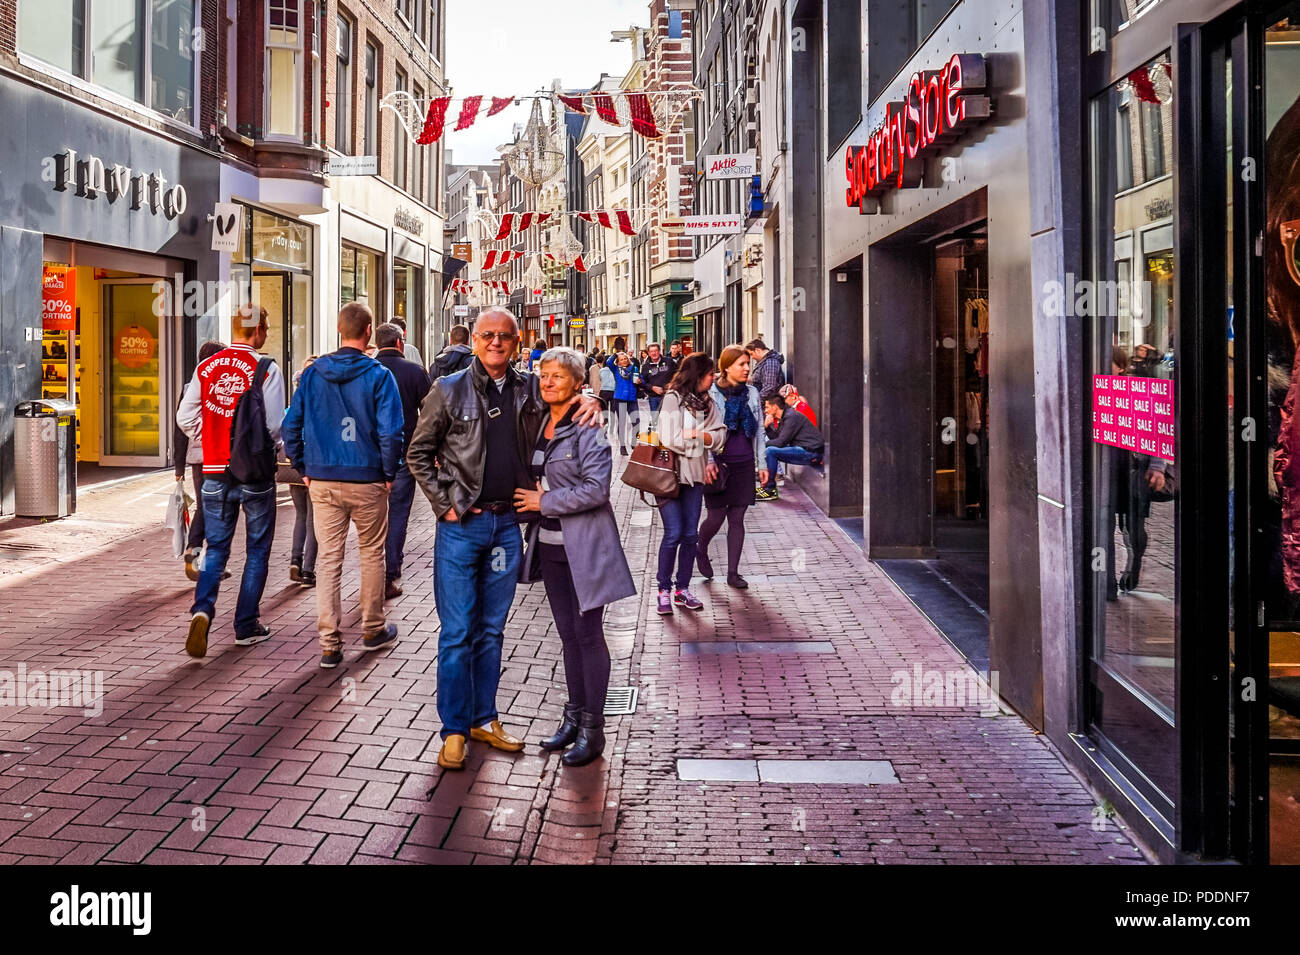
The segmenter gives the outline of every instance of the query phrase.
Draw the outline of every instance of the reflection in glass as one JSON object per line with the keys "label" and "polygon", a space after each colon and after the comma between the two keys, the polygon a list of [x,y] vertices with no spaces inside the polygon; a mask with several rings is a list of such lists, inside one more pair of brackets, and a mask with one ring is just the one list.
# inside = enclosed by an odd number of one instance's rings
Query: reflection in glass
{"label": "reflection in glass", "polygon": [[144,22],[143,0],[96,0],[92,9],[91,39],[92,47],[92,81],[133,100],[140,100],[142,96],[141,84]]}
{"label": "reflection in glass", "polygon": [[194,36],[194,0],[151,0],[152,20],[151,66],[152,94],[151,104],[154,109],[187,124],[193,124],[194,84],[195,67],[193,54]]}
{"label": "reflection in glass", "polygon": [[66,72],[80,77],[84,76],[84,52],[85,0],[21,0],[18,7],[18,47],[21,52],[34,56]]}
{"label": "reflection in glass", "polygon": [[1265,81],[1266,155],[1264,260],[1267,304],[1266,330],[1269,364],[1269,431],[1273,485],[1266,521],[1271,573],[1268,595],[1270,782],[1270,862],[1300,864],[1300,758],[1293,753],[1300,738],[1300,374],[1300,270],[1296,261],[1295,235],[1300,223],[1300,22],[1284,19],[1265,31]]}
{"label": "reflection in glass", "polygon": [[[1171,151],[1172,89],[1166,55],[1133,72],[1094,103],[1095,142],[1094,227],[1097,238],[1092,277],[1095,281],[1091,375],[1174,379],[1176,315],[1173,308],[1175,268],[1172,222],[1173,184],[1166,165]],[[1105,569],[1093,577],[1093,662],[1171,725],[1174,718],[1175,578],[1177,564],[1175,534],[1179,472],[1175,460],[1097,441],[1092,444],[1093,504],[1093,553],[1104,554]],[[1134,409],[1129,415],[1134,427],[1151,420],[1149,415]]]}

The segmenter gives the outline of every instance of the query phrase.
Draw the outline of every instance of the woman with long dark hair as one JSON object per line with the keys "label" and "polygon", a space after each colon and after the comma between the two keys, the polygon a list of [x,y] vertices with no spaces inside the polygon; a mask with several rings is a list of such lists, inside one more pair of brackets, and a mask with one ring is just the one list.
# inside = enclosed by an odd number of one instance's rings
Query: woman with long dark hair
{"label": "woman with long dark hair", "polygon": [[718,476],[705,489],[706,517],[699,533],[697,558],[702,575],[706,580],[713,576],[713,569],[707,553],[709,545],[725,520],[727,524],[728,584],[737,589],[747,589],[748,583],[738,572],[745,536],[744,519],[746,510],[756,502],[755,472],[760,484],[766,484],[769,477],[765,461],[766,443],[761,402],[757,389],[749,383],[750,359],[742,345],[731,345],[723,349],[718,361],[720,378],[709,390],[727,431],[722,449],[711,454]]}
{"label": "woman with long dark hair", "polygon": [[666,389],[659,414],[658,435],[660,443],[677,454],[679,469],[679,492],[676,498],[657,498],[658,510],[665,526],[659,550],[657,574],[658,591],[657,612],[664,615],[672,614],[674,603],[689,610],[700,610],[704,605],[688,590],[695,564],[699,522],[706,479],[717,471],[708,454],[721,452],[727,436],[721,414],[710,393],[716,374],[714,363],[707,355],[695,354],[685,359]]}

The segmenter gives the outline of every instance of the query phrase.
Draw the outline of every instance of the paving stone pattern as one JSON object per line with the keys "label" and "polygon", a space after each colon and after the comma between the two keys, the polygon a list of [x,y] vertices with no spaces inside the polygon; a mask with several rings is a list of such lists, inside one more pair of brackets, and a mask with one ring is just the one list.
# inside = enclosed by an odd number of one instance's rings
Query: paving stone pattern
{"label": "paving stone pattern", "polygon": [[[1141,854],[1114,821],[1094,829],[1094,801],[1051,748],[1014,714],[980,717],[978,707],[891,706],[897,671],[961,669],[961,659],[887,579],[791,484],[780,501],[751,509],[743,594],[718,581],[696,587],[706,610],[661,618],[654,613],[653,564],[660,532],[652,511],[616,481],[614,504],[641,593],[608,609],[606,631],[614,660],[612,684],[640,688],[637,713],[609,719],[607,758],[575,771],[540,753],[535,742],[553,730],[564,700],[560,647],[541,587],[521,588],[509,620],[499,702],[505,725],[530,743],[519,757],[471,743],[466,772],[445,773],[437,767],[436,660],[438,626],[431,576],[434,521],[422,497],[413,513],[403,597],[388,604],[402,641],[387,653],[359,653],[355,537],[344,572],[345,663],[334,671],[319,670],[314,595],[286,579],[293,510],[283,502],[262,615],[275,637],[253,648],[235,648],[230,630],[238,575],[223,587],[206,660],[192,661],[183,650],[192,591],[160,525],[168,480],[150,477],[85,496],[77,525],[0,522],[0,543],[10,554],[0,581],[0,672],[78,669],[103,672],[103,713],[88,716],[79,708],[0,706],[0,863],[256,863],[1027,862],[1142,862]],[[755,778],[755,760],[888,760],[898,783],[775,783],[784,763]],[[744,782],[698,782],[678,778],[678,759],[749,760]],[[811,641],[831,643],[831,653],[681,652],[685,644]],[[712,560],[725,566],[720,534]],[[231,567],[242,567],[242,543],[237,543]]]}

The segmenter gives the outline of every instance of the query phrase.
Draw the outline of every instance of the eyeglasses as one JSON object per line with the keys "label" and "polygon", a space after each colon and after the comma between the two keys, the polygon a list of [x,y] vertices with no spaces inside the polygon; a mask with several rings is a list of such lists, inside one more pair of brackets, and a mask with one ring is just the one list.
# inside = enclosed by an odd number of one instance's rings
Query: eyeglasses
{"label": "eyeglasses", "polygon": [[519,336],[514,332],[485,332],[477,334],[477,337],[484,342],[489,342],[495,339],[503,343],[508,343],[513,341]]}

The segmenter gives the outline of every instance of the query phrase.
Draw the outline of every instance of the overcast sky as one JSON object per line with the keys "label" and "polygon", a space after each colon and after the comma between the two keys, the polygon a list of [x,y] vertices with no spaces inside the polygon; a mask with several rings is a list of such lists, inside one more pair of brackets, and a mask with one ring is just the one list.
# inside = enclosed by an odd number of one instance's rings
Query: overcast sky
{"label": "overcast sky", "polygon": [[[611,31],[649,23],[649,0],[493,0],[489,2],[450,0],[447,5],[446,77],[455,97],[529,94],[550,86],[554,78],[569,88],[594,86],[602,72],[621,77],[632,66],[631,42],[610,42]],[[494,162],[497,146],[509,141],[513,123],[526,123],[531,102],[526,100],[489,119],[482,114],[472,128],[458,132],[450,129],[461,105],[454,99],[448,111],[448,131],[444,137],[450,161],[458,164]]]}

